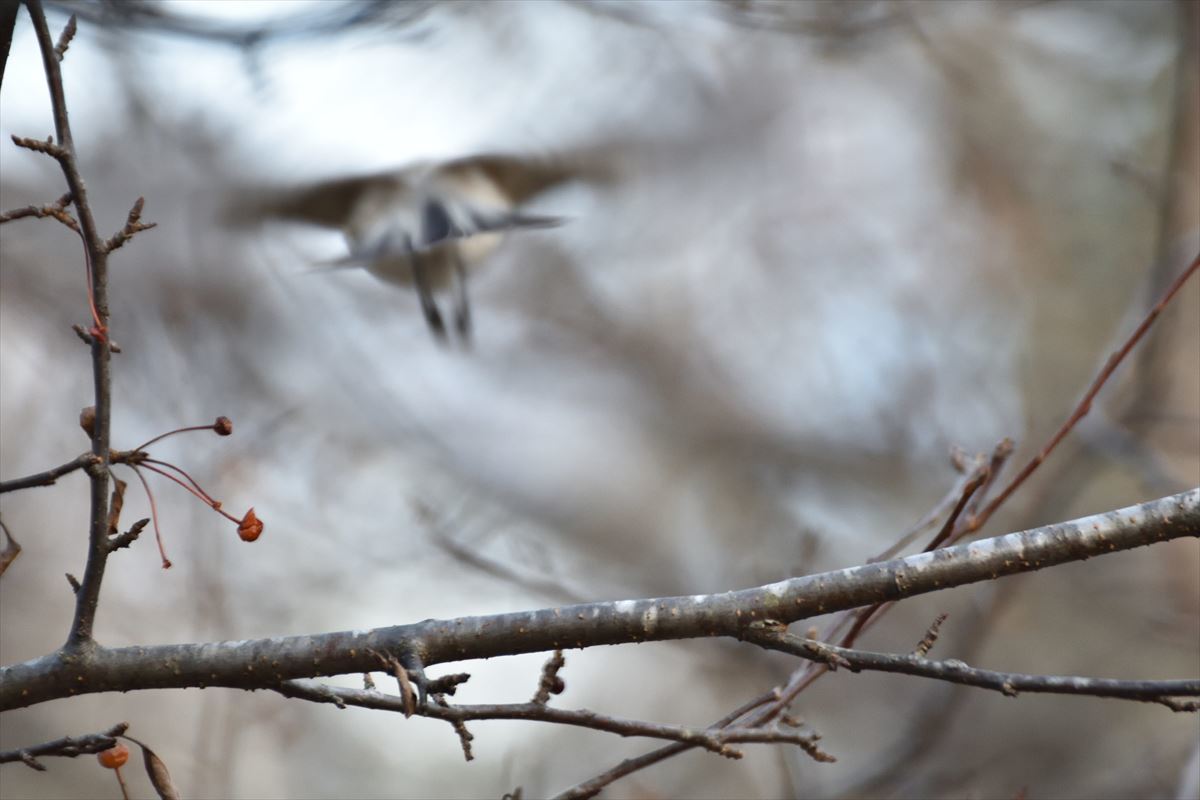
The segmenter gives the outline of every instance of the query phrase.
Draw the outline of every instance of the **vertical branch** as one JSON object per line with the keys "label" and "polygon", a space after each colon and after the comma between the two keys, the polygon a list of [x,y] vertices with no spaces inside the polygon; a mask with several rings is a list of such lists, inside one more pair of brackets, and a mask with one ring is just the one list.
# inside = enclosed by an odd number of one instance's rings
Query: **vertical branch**
{"label": "vertical branch", "polygon": [[19,4],[16,0],[0,0],[0,88],[3,84],[3,79],[12,41]]}
{"label": "vertical branch", "polygon": [[95,326],[90,333],[94,391],[95,420],[92,439],[92,451],[98,460],[88,471],[91,482],[89,541],[86,566],[76,597],[75,612],[66,647],[77,651],[91,644],[93,627],[108,552],[107,531],[111,404],[111,350],[106,328],[109,317],[107,297],[107,251],[98,233],[88,201],[86,189],[79,170],[67,112],[58,54],[49,32],[41,0],[25,0],[41,53],[52,105],[57,142],[61,152],[58,159],[75,205],[91,280],[90,290]]}

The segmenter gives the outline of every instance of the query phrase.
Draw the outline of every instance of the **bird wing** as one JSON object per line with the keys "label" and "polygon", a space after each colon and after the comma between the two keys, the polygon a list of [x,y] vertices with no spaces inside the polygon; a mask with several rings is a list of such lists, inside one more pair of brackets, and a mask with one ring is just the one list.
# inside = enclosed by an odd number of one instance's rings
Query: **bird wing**
{"label": "bird wing", "polygon": [[345,225],[364,196],[383,187],[396,183],[396,172],[386,172],[264,190],[258,189],[245,189],[239,192],[236,200],[229,204],[224,216],[233,225],[256,225],[268,220],[292,221],[330,228],[339,228]]}
{"label": "bird wing", "polygon": [[[456,229],[459,235],[531,227],[550,227],[561,220],[514,213],[512,209],[551,189],[574,180],[605,181],[603,170],[584,159],[533,158],[488,154],[433,164],[424,162],[400,169],[263,190],[247,187],[237,192],[236,198],[226,206],[224,218],[234,226],[258,225],[267,220],[290,221],[330,228],[365,229],[376,205],[393,204],[416,212],[417,224],[427,232],[412,230],[413,241],[430,243],[451,237]],[[420,196],[445,199],[442,208],[417,208],[414,204]],[[398,201],[411,191],[413,198],[406,203]]]}
{"label": "bird wing", "polygon": [[569,157],[539,156],[515,156],[499,154],[483,154],[445,162],[436,169],[436,175],[451,182],[478,180],[481,176],[500,190],[508,202],[514,206],[524,204],[540,194],[570,182],[605,183],[613,178],[610,168],[602,161],[592,158],[587,154],[574,154]]}

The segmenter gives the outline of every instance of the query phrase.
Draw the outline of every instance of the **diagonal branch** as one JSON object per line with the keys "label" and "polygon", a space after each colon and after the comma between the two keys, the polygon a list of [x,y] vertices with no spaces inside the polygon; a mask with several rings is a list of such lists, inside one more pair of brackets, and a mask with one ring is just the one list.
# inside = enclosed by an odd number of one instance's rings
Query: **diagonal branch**
{"label": "diagonal branch", "polygon": [[77,234],[81,233],[78,224],[66,209],[72,199],[68,192],[54,203],[45,204],[41,206],[31,205],[0,213],[0,224],[23,218],[43,218],[50,217],[55,219],[73,231]]}
{"label": "diagonal branch", "polygon": [[1151,327],[1162,312],[1186,283],[1200,268],[1200,254],[1197,254],[1147,314],[1138,326],[1121,347],[1111,354],[1105,364],[1073,411],[1047,443],[1043,447],[996,496],[973,521],[966,532],[971,532],[980,528],[1044,461],[1066,436],[1090,410],[1093,402],[1101,389],[1119,366]]}
{"label": "diagonal branch", "polygon": [[24,707],[66,696],[108,691],[216,686],[248,689],[273,688],[290,679],[376,671],[379,653],[412,653],[425,665],[577,647],[722,636],[743,639],[764,624],[785,624],[827,613],[1013,575],[1183,537],[1200,537],[1200,488],[1196,489],[1120,510],[902,558],[726,593],[585,604],[514,613],[422,622],[378,629],[219,643],[165,645],[57,653],[0,669],[0,710]]}

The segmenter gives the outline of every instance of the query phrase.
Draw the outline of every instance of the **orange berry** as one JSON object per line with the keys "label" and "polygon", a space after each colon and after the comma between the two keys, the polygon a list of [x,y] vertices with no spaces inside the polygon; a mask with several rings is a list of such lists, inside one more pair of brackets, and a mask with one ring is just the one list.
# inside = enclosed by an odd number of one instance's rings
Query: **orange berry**
{"label": "orange berry", "polygon": [[111,769],[116,769],[125,764],[129,757],[129,750],[123,743],[119,743],[113,747],[97,754],[98,761],[103,767]]}
{"label": "orange berry", "polygon": [[238,533],[242,540],[248,542],[253,542],[260,536],[263,530],[263,524],[257,517],[252,507],[245,515],[239,524]]}

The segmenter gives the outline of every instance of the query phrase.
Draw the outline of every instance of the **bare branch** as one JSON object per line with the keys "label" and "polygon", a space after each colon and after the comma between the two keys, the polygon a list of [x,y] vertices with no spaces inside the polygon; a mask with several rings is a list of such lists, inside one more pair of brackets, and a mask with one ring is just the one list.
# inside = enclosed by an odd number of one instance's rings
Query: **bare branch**
{"label": "bare branch", "polygon": [[[555,796],[555,800],[581,800],[595,796],[607,786],[623,777],[646,768],[690,749],[694,745],[676,742],[637,757],[627,759],[602,773],[576,785]],[[757,696],[726,715],[709,726],[708,730],[728,728],[735,725],[745,728],[753,727],[754,723],[750,721],[755,713],[764,706],[780,699],[780,691],[776,689]]]}
{"label": "bare branch", "polygon": [[1093,401],[1101,389],[1179,291],[1200,268],[1200,253],[1190,263],[1167,290],[1121,347],[1111,355],[1102,369],[1068,418],[1046,444],[983,510],[964,533],[969,533],[979,529],[1040,465],[1065,437],[1090,410]]}
{"label": "bare branch", "polygon": [[62,32],[54,48],[54,52],[61,62],[77,30],[77,21],[76,16],[72,14]]}
{"label": "bare branch", "polygon": [[149,517],[138,520],[125,532],[111,538],[109,544],[110,550],[116,550],[126,548],[133,544],[137,539],[147,524],[151,521]]}
{"label": "bare branch", "polygon": [[55,219],[79,235],[80,230],[77,222],[65,208],[71,203],[71,196],[68,192],[60,198],[56,202],[39,206],[31,205],[5,212],[0,213],[0,224],[23,218],[43,218],[50,217]]}
{"label": "bare branch", "polygon": [[[40,49],[53,112],[57,141],[57,154],[51,153],[59,162],[76,209],[89,275],[89,299],[94,325],[91,347],[96,416],[91,450],[100,468],[91,471],[91,499],[88,556],[80,588],[76,595],[75,610],[67,645],[73,650],[84,649],[92,643],[92,632],[106,560],[109,553],[107,530],[108,510],[108,462],[110,447],[111,407],[111,352],[107,335],[108,311],[107,254],[99,235],[88,199],[86,187],[78,168],[69,122],[59,61],[62,54],[51,39],[41,0],[25,0]],[[71,37],[65,32],[59,43],[65,48]]]}
{"label": "bare branch", "polygon": [[718,594],[594,603],[514,613],[422,622],[378,629],[220,643],[167,645],[113,649],[95,647],[84,653],[57,653],[0,669],[0,710],[23,707],[70,695],[139,689],[221,686],[246,689],[271,688],[290,679],[371,671],[379,668],[378,653],[412,654],[413,664],[424,665],[575,647],[720,636],[742,638],[767,621],[784,624],[835,611],[904,598],[1180,538],[1200,536],[1200,492],[1199,488],[1138,506],[890,561],[783,581],[756,588]]}
{"label": "bare branch", "polygon": [[[456,723],[487,720],[527,720],[582,727],[623,736],[638,736],[661,739],[697,746],[728,757],[738,758],[742,755],[729,745],[748,743],[789,743],[805,747],[806,752],[819,752],[814,745],[820,736],[781,728],[754,728],[734,727],[697,729],[614,717],[586,709],[559,709],[535,702],[526,703],[469,705],[430,704],[417,710],[416,715]],[[290,681],[274,689],[285,696],[344,706],[354,706],[406,714],[407,703],[403,697],[367,690],[334,687],[307,680]],[[832,757],[823,754],[813,757],[823,761],[833,761]]]}
{"label": "bare branch", "polygon": [[3,79],[10,50],[19,4],[15,2],[0,2],[0,87],[3,83]]}
{"label": "bare branch", "polygon": [[561,694],[565,687],[564,681],[557,675],[565,664],[565,658],[561,650],[556,650],[552,656],[543,666],[539,681],[539,685],[532,702],[541,705],[548,704],[551,694]]}
{"label": "bare branch", "polygon": [[[450,720],[452,727],[460,741],[465,760],[469,762],[474,758],[471,742],[473,741],[474,737],[466,727],[465,722],[460,719]],[[450,707],[442,695],[433,695],[437,708],[448,708]]]}
{"label": "bare branch", "polygon": [[71,461],[45,471],[31,475],[6,481],[0,482],[0,494],[23,489],[53,485],[60,478],[75,471],[97,466],[102,462],[94,453],[84,453]]}
{"label": "bare branch", "polygon": [[963,454],[957,452],[952,455],[953,464],[964,473],[943,498],[931,508],[927,514],[915,523],[898,538],[896,542],[870,561],[880,561],[893,557],[911,544],[921,533],[935,524],[942,515],[951,513],[972,484],[982,476],[986,478],[987,468],[981,457],[976,459],[976,463],[968,468]]}
{"label": "bare branch", "polygon": [[0,763],[22,762],[34,769],[42,771],[46,768],[35,760],[39,757],[68,757],[73,758],[82,755],[98,753],[111,748],[117,744],[117,737],[122,735],[129,727],[128,723],[122,722],[102,733],[87,734],[75,737],[65,737],[38,745],[14,750],[0,751]]}
{"label": "bare branch", "polygon": [[45,141],[13,135],[11,138],[14,144],[19,147],[50,156],[61,162],[67,158],[67,152],[59,145],[55,143],[53,137],[47,137]]}
{"label": "bare branch", "polygon": [[137,233],[156,227],[157,223],[145,223],[141,221],[141,214],[145,202],[143,197],[139,197],[135,202],[129,213],[125,224],[121,230],[104,243],[104,249],[110,253],[122,246]]}
{"label": "bare branch", "polygon": [[1014,697],[1023,692],[1080,695],[1160,703],[1179,711],[1197,711],[1200,707],[1193,703],[1180,703],[1172,698],[1185,697],[1200,697],[1200,680],[1141,681],[1013,673],[974,668],[957,659],[931,660],[915,653],[906,655],[882,653],[840,647],[767,629],[758,629],[746,636],[747,641],[828,665],[832,669],[844,668],[852,672],[873,671],[900,673],[993,690]]}
{"label": "bare branch", "polygon": [[949,616],[945,613],[940,613],[929,627],[921,640],[913,651],[915,655],[923,657],[929,653],[939,637],[941,626]]}

